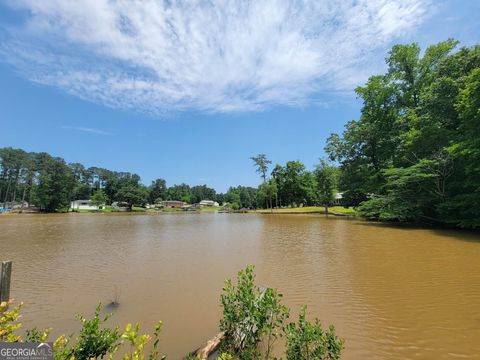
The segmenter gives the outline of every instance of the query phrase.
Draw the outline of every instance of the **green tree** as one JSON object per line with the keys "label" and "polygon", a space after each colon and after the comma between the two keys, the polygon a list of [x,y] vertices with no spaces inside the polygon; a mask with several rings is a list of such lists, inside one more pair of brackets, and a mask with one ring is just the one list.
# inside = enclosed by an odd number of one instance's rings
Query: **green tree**
{"label": "green tree", "polygon": [[43,210],[49,212],[57,211],[66,209],[69,205],[74,182],[72,174],[69,168],[61,158],[53,158],[45,154],[40,160],[39,173],[37,180],[37,185],[35,188],[35,198],[38,206]]}
{"label": "green tree", "polygon": [[478,97],[480,58],[480,47],[465,48],[452,52],[458,43],[452,39],[428,47],[422,57],[420,47],[416,44],[394,46],[386,60],[389,69],[386,74],[371,77],[365,86],[357,88],[357,92],[364,102],[360,119],[348,122],[342,135],[331,134],[325,149],[331,159],[339,162],[341,174],[339,184],[347,199],[355,205],[361,204],[359,211],[370,219],[393,221],[417,221],[433,223],[451,223],[457,226],[473,228],[480,227],[479,214],[475,205],[480,199],[478,187],[480,173],[477,166],[479,162]]}
{"label": "green tree", "polygon": [[480,67],[476,67],[465,77],[465,86],[459,93],[456,108],[459,114],[459,124],[458,141],[447,148],[456,161],[455,169],[461,169],[461,171],[457,170],[451,185],[452,196],[446,199],[439,209],[446,222],[454,224],[461,227],[474,228],[480,228],[480,209],[475,205],[480,203]]}
{"label": "green tree", "polygon": [[259,202],[259,189],[251,187],[238,186],[236,187],[230,187],[226,193],[219,199],[217,197],[217,201],[219,202],[237,203],[239,206],[239,208],[256,208],[265,204]]}
{"label": "green tree", "polygon": [[272,162],[268,160],[265,154],[258,154],[257,156],[253,156],[249,159],[253,160],[254,164],[256,168],[256,172],[260,174],[263,179],[264,184],[266,181],[266,176],[268,171],[268,167]]}
{"label": "green tree", "polygon": [[232,209],[237,210],[241,208],[242,204],[240,195],[240,191],[239,187],[230,187],[226,193],[224,197],[225,202],[229,203],[231,205]]}
{"label": "green tree", "polygon": [[148,200],[148,192],[146,188],[140,185],[126,184],[120,188],[117,192],[115,196],[115,200],[128,203],[130,210],[134,205],[139,206],[143,206]]}
{"label": "green tree", "polygon": [[183,202],[191,203],[192,201],[192,195],[191,191],[190,186],[184,183],[181,184],[172,186],[167,189],[167,199],[170,200],[185,201]]}
{"label": "green tree", "polygon": [[313,205],[316,201],[316,187],[315,178],[312,173],[306,170],[304,164],[299,161],[288,161],[284,167],[276,165],[272,172],[272,177],[277,186],[280,205]]}
{"label": "green tree", "polygon": [[108,199],[108,197],[104,191],[100,189],[99,189],[91,196],[90,200],[93,205],[100,206],[105,205]]}
{"label": "green tree", "polygon": [[166,180],[158,178],[154,182],[153,180],[148,190],[149,190],[149,194],[148,199],[151,204],[153,204],[157,202],[162,200],[166,200],[167,192]]}
{"label": "green tree", "polygon": [[314,172],[315,175],[318,194],[318,201],[325,206],[325,212],[328,212],[328,206],[334,199],[336,189],[338,189],[338,169],[330,164],[325,160],[321,159]]}
{"label": "green tree", "polygon": [[20,200],[21,195],[23,200],[25,199],[26,191],[30,189],[33,173],[33,168],[32,155],[20,149],[4,148],[0,150],[0,167],[2,170],[0,180],[0,206],[3,199],[3,207],[5,207],[8,202],[15,202]]}
{"label": "green tree", "polygon": [[198,203],[203,200],[214,200],[216,196],[216,193],[214,189],[210,188],[205,185],[197,185],[199,186],[194,186],[190,188],[191,198],[191,202],[196,203]]}
{"label": "green tree", "polygon": [[277,199],[276,198],[278,194],[278,190],[276,182],[272,179],[259,186],[259,194],[261,198],[267,206],[265,207],[270,208],[273,212],[273,199]]}
{"label": "green tree", "polygon": [[116,172],[112,172],[111,176],[106,180],[105,186],[104,190],[109,198],[110,202],[117,201],[123,201],[118,198],[117,195],[120,189],[124,187],[139,187],[140,177],[136,174]]}

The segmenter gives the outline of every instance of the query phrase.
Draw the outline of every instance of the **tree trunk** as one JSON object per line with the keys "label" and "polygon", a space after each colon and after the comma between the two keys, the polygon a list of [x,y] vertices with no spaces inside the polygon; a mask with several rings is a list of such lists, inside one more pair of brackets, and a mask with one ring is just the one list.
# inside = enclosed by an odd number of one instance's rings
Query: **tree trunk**
{"label": "tree trunk", "polygon": [[20,171],[20,169],[18,169],[16,175],[14,185],[14,189],[12,198],[12,202],[16,202],[16,193],[18,184],[18,180]]}
{"label": "tree trunk", "polygon": [[2,198],[4,187],[5,182],[6,184],[7,171],[5,168],[2,173],[2,177],[0,181],[0,199]]}
{"label": "tree trunk", "polygon": [[35,175],[34,173],[30,178],[28,183],[29,187],[29,200],[28,202],[31,206],[32,202],[32,193],[33,179]]}
{"label": "tree trunk", "polygon": [[6,206],[6,204],[10,188],[10,185],[11,181],[10,177],[9,177],[6,190],[5,194],[3,207],[5,208]]}
{"label": "tree trunk", "polygon": [[21,209],[23,209],[24,205],[24,204],[26,193],[27,184],[25,184],[25,185],[22,196],[21,205]]}

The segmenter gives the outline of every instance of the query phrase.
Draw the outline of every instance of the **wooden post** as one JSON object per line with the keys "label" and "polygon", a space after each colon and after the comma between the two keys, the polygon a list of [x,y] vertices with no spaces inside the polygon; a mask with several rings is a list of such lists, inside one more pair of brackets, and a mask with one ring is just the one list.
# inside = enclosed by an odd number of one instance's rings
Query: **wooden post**
{"label": "wooden post", "polygon": [[12,265],[12,261],[4,261],[1,263],[0,278],[0,302],[4,302],[4,301],[8,302],[10,299],[10,285],[11,275]]}

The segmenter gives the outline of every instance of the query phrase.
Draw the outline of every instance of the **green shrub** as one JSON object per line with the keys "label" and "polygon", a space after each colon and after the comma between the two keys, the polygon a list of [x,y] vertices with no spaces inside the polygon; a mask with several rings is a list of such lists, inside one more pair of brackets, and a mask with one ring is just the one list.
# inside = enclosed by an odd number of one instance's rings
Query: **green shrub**
{"label": "green shrub", "polygon": [[70,349],[70,353],[75,359],[82,360],[87,360],[93,358],[103,358],[106,354],[114,349],[119,345],[120,333],[118,328],[111,329],[99,327],[107,321],[111,314],[107,315],[100,319],[100,305],[98,305],[95,311],[92,319],[87,319],[79,314],[77,318],[82,324],[82,328],[74,346]]}
{"label": "green shrub", "polygon": [[272,359],[272,348],[275,340],[286,336],[286,360],[334,360],[339,359],[343,344],[343,340],[337,337],[333,325],[324,331],[318,319],[313,323],[306,321],[306,307],[302,307],[298,323],[286,324],[289,314],[289,309],[281,304],[282,295],[274,289],[269,288],[262,291],[255,283],[254,266],[248,266],[245,270],[241,270],[238,274],[236,287],[231,280],[226,280],[221,299],[223,310],[223,317],[220,322],[220,329],[224,331],[225,337],[222,346],[222,350],[230,354],[232,359],[248,360],[257,359]]}
{"label": "green shrub", "polygon": [[[109,360],[117,358],[116,353],[122,344],[126,342],[131,350],[120,357],[124,360],[145,360],[145,347],[152,338],[149,334],[140,334],[138,323],[134,326],[127,324],[124,332],[120,333],[118,328],[109,328],[103,326],[110,316],[100,317],[100,311],[101,305],[98,305],[91,320],[80,315],[76,317],[82,322],[82,327],[79,335],[71,345],[72,336],[62,335],[55,340],[53,344],[55,360],[86,360],[102,358],[108,356]],[[21,304],[8,311],[8,303],[0,303],[0,341],[11,342],[23,342],[23,338],[17,334],[22,325],[19,323]],[[162,323],[158,322],[153,333],[153,347],[147,356],[148,360],[166,359],[165,355],[160,357],[158,346]],[[47,342],[50,329],[40,331],[36,328],[26,330],[26,342]]]}
{"label": "green shrub", "polygon": [[21,341],[21,337],[14,333],[22,326],[18,321],[20,317],[20,311],[22,304],[19,305],[11,310],[8,310],[8,303],[3,301],[0,305],[0,342],[17,342]]}
{"label": "green shrub", "polygon": [[282,335],[283,326],[288,316],[288,309],[280,303],[282,295],[273,289],[260,289],[254,282],[255,278],[253,266],[248,266],[245,270],[241,270],[238,274],[236,287],[230,279],[226,281],[221,298],[221,302],[223,309],[223,317],[220,322],[220,329],[226,334],[222,345],[223,349],[241,359],[258,359],[261,355],[258,345],[265,339],[265,357],[268,358],[274,341]]}
{"label": "green shrub", "polygon": [[315,319],[314,323],[306,322],[306,306],[304,306],[300,313],[298,323],[290,323],[286,329],[286,360],[335,360],[340,358],[340,354],[343,347],[343,340],[339,338],[335,335],[335,328],[331,325],[325,332],[322,328],[319,320]]}

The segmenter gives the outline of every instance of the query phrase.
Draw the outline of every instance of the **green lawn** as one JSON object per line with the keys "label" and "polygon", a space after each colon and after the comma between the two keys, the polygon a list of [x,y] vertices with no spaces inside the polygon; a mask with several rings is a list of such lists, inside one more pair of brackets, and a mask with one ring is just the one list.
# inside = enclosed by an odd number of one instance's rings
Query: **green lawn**
{"label": "green lawn", "polygon": [[[308,207],[287,208],[273,209],[273,213],[313,213],[324,212],[326,209],[322,206],[312,206]],[[346,208],[339,206],[328,207],[329,212],[334,213],[351,215],[355,215],[356,211],[352,207]],[[270,209],[260,209],[256,212],[267,213],[271,212]]]}
{"label": "green lawn", "polygon": [[148,210],[146,208],[133,206],[132,209],[132,211],[137,212],[144,212]]}
{"label": "green lawn", "polygon": [[204,206],[206,207],[202,207],[199,209],[203,212],[217,212],[223,208],[219,206],[218,207],[210,206]]}
{"label": "green lawn", "polygon": [[[108,213],[115,212],[117,211],[113,210],[111,206],[108,205],[103,208],[104,209],[98,210],[77,210],[74,212],[81,213]],[[144,212],[148,210],[142,207],[135,207],[135,206],[131,208],[133,212]]]}
{"label": "green lawn", "polygon": [[99,210],[76,210],[73,212],[84,213],[108,213],[112,212],[112,207],[110,206],[105,206],[103,209]]}
{"label": "green lawn", "polygon": [[155,210],[155,211],[168,212],[178,212],[185,211],[181,208],[163,208],[159,210]]}
{"label": "green lawn", "polygon": [[340,206],[333,206],[335,207],[330,207],[329,210],[331,212],[350,215],[355,215],[357,214],[356,210],[352,207],[344,208],[346,207]]}

